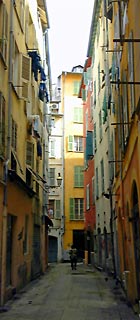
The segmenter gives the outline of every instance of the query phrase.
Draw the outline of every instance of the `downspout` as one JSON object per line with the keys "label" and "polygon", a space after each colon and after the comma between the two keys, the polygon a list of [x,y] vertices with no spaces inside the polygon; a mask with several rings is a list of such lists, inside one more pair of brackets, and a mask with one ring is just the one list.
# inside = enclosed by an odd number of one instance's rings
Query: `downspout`
{"label": "downspout", "polygon": [[6,279],[6,256],[7,236],[7,195],[8,189],[7,191],[8,185],[8,165],[10,157],[11,147],[11,124],[12,104],[12,93],[11,95],[12,87],[12,57],[13,37],[13,0],[11,0],[10,3],[10,23],[9,52],[9,62],[8,83],[8,128],[7,143],[6,156],[6,160],[4,164],[4,180],[5,186],[4,184],[3,204],[2,225],[2,255],[1,276],[1,297],[0,302],[1,306],[3,306],[5,301],[5,297]]}
{"label": "downspout", "polygon": [[[62,235],[63,236],[65,232],[65,161],[64,157],[65,149],[64,151],[65,139],[65,81],[66,75],[67,73],[65,71],[64,75],[63,86],[61,85],[61,89],[63,87],[63,117],[62,136],[62,210],[61,223],[61,227],[62,247],[63,255],[64,253],[63,239]],[[61,93],[61,98],[62,96],[62,91]]]}
{"label": "downspout", "polygon": [[[47,209],[48,201],[48,193],[43,189],[42,195],[43,199],[43,203],[42,208],[43,209],[42,216],[42,234],[43,248],[42,252],[43,266],[43,272],[45,272],[48,262],[47,256],[48,252],[48,241],[46,238],[46,232],[49,232],[46,230],[45,221],[45,217]],[[42,154],[43,162],[43,178],[46,182],[47,180],[46,174],[48,167],[48,153],[46,149],[48,148],[48,142],[49,130],[47,130],[47,141],[46,138],[46,127],[48,110],[47,109],[47,103],[48,102],[44,101],[43,106],[43,128],[45,128],[45,135],[43,141],[43,150]],[[47,30],[46,30],[43,35],[44,40],[43,43],[43,67],[45,68],[47,60],[46,52],[45,48],[47,47],[48,43]]]}

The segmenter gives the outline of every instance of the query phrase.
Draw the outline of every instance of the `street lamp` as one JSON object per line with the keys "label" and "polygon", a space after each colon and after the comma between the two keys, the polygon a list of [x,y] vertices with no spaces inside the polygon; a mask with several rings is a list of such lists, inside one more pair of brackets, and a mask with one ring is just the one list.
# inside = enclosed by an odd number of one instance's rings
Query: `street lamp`
{"label": "street lamp", "polygon": [[60,173],[58,173],[57,181],[58,187],[60,187],[62,182],[62,178]]}

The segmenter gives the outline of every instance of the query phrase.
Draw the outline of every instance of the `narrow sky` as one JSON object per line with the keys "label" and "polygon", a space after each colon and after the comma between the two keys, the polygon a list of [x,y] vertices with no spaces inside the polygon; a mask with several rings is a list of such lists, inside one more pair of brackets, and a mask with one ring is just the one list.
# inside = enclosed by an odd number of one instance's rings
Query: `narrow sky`
{"label": "narrow sky", "polygon": [[88,42],[89,38],[92,15],[93,10],[94,0],[47,0],[47,6],[50,25],[49,34],[49,43],[50,59],[52,78],[52,83],[56,83],[58,76],[64,71],[71,71],[73,66],[80,65],[84,66],[85,61],[88,47]]}

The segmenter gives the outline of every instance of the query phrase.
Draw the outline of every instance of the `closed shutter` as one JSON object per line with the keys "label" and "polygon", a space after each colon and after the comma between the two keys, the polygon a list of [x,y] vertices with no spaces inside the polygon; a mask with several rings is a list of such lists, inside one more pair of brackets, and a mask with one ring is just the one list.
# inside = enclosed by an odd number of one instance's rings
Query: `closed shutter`
{"label": "closed shutter", "polygon": [[70,213],[70,220],[74,219],[75,214],[74,213],[74,199],[72,198],[70,198],[70,209],[69,207]]}
{"label": "closed shutter", "polygon": [[[134,51],[133,53],[134,47],[132,42],[129,42],[128,45],[128,66],[129,76],[129,80],[130,82],[134,82]],[[132,116],[135,110],[135,94],[134,89],[135,91],[134,84],[131,84],[130,87],[130,100],[131,116]],[[133,33],[131,30],[130,34],[129,39],[133,39]]]}
{"label": "closed shutter", "polygon": [[73,144],[74,140],[73,136],[68,136],[68,151],[73,151]]}
{"label": "closed shutter", "polygon": [[31,61],[30,57],[23,55],[22,56],[22,69],[21,73],[22,81],[22,91],[21,96],[24,100],[28,101],[29,99],[29,84],[31,72]]}
{"label": "closed shutter", "polygon": [[0,51],[5,62],[7,61],[7,50],[8,34],[8,15],[7,13],[5,4],[2,4],[2,22],[1,26],[2,30],[0,34]]}
{"label": "closed shutter", "polygon": [[55,217],[56,219],[60,219],[61,218],[60,207],[60,200],[56,200],[56,210]]}
{"label": "closed shutter", "polygon": [[74,187],[83,187],[83,170],[84,170],[83,166],[75,166],[74,169]]}
{"label": "closed shutter", "polygon": [[5,144],[5,100],[1,93],[0,94],[0,155],[4,156]]}

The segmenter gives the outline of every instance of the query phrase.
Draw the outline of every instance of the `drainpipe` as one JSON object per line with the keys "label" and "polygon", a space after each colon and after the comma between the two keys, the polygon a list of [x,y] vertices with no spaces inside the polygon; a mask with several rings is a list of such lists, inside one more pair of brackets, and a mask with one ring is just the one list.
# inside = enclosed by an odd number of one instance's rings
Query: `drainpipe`
{"label": "drainpipe", "polygon": [[5,297],[6,277],[6,255],[7,235],[7,201],[8,173],[8,165],[10,157],[11,147],[11,124],[12,104],[12,97],[11,93],[12,89],[12,61],[13,33],[13,0],[11,0],[10,3],[10,36],[9,41],[10,39],[9,46],[9,63],[8,84],[8,126],[7,145],[6,156],[6,160],[4,164],[4,185],[3,204],[2,225],[2,256],[1,277],[1,292],[0,303],[2,307],[4,304]]}
{"label": "drainpipe", "polygon": [[[45,222],[45,218],[48,201],[48,192],[47,192],[43,189],[42,195],[43,199],[42,211],[42,246],[43,244],[42,253],[42,264],[43,272],[45,272],[48,263],[47,259],[48,247],[48,241],[46,238],[46,232],[48,232],[46,229]],[[42,154],[43,164],[43,178],[46,182],[48,178],[47,176],[46,178],[46,174],[48,167],[48,150],[46,150],[48,147],[48,138],[49,132],[47,129],[47,142],[46,139],[46,134],[43,141],[43,150]],[[43,67],[45,68],[47,60],[47,54],[45,48],[48,47],[48,35],[47,33],[48,31],[47,28],[43,35],[43,40],[44,38],[43,45]],[[48,111],[47,108],[47,103],[48,102],[44,101],[43,106],[43,128],[45,128],[45,133],[46,131],[46,127]]]}
{"label": "drainpipe", "polygon": [[[65,130],[65,83],[67,72],[64,73],[63,88],[63,120],[62,119],[63,123],[62,131],[63,129],[62,136],[62,207],[61,224],[61,235],[62,247],[62,251],[63,255],[62,256],[64,255],[64,251],[63,238],[65,231],[65,167],[64,150],[65,152],[64,148]],[[61,98],[62,96],[62,91],[61,93]],[[61,84],[61,88],[62,90],[62,86]]]}
{"label": "drainpipe", "polygon": [[[116,267],[115,256],[114,243],[114,239],[113,220],[113,206],[112,195],[113,189],[112,191],[113,185],[113,184],[110,167],[109,168],[108,166],[109,174],[109,193],[108,198],[110,202],[109,204],[110,206],[110,227],[111,245],[112,264],[113,266],[114,278],[116,278]],[[103,9],[103,33],[105,49],[104,54],[105,72],[105,73],[108,77],[108,80],[110,76],[109,73],[109,63],[108,54],[105,52],[108,47],[108,41],[107,36],[105,33],[106,30],[108,30],[108,19],[105,19],[105,14]],[[109,160],[111,159],[110,148],[110,139],[111,135],[109,118],[107,114],[107,127],[108,151],[108,156]],[[111,89],[109,86],[109,84],[107,84],[106,88],[105,86],[105,91],[107,95],[107,100],[109,97]],[[110,166],[110,164],[108,165]]]}

